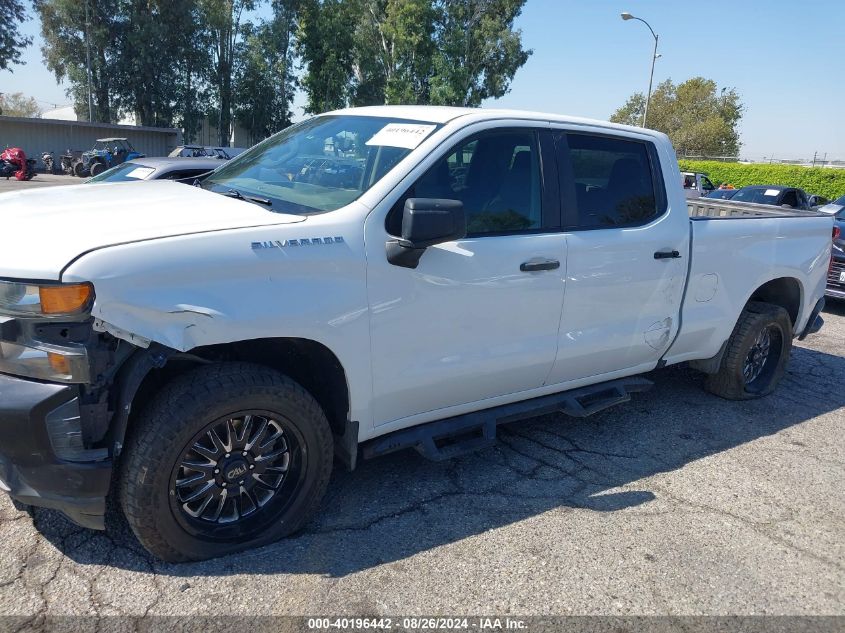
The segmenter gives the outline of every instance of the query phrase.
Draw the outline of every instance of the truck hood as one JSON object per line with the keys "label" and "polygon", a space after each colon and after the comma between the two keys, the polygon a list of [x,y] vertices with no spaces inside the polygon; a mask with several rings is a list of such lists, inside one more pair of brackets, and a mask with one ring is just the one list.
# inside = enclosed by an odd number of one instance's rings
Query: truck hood
{"label": "truck hood", "polygon": [[0,277],[30,279],[57,280],[65,267],[73,260],[84,253],[113,245],[188,234],[258,226],[285,224],[304,221],[305,217],[275,213],[255,204],[209,192],[193,186],[166,181],[115,183],[53,187],[0,194]]}

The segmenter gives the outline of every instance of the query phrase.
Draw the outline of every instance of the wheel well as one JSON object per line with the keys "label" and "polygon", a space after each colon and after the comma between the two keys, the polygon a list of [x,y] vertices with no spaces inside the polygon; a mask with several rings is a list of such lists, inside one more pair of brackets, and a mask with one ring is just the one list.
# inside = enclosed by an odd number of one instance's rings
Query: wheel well
{"label": "wheel well", "polygon": [[[345,372],[337,357],[325,346],[312,340],[293,338],[269,338],[244,341],[196,348],[185,354],[175,354],[164,367],[150,371],[144,378],[132,401],[139,403],[145,403],[168,382],[204,362],[244,361],[271,367],[295,380],[314,396],[325,412],[333,432],[338,435],[344,434],[349,412],[349,391]],[[133,413],[137,413],[139,407],[133,407]]]}
{"label": "wheel well", "polygon": [[783,307],[789,314],[793,327],[796,325],[801,303],[801,288],[800,284],[796,279],[784,277],[769,281],[758,288],[749,298],[749,302],[754,301],[764,302]]}

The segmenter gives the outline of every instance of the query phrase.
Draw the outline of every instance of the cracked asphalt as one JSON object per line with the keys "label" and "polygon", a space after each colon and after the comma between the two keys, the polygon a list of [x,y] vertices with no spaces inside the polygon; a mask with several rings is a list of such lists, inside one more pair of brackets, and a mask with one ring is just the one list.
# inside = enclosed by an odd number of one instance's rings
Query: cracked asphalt
{"label": "cracked asphalt", "polygon": [[4,494],[0,500],[0,614],[23,616],[20,624],[37,623],[40,615],[303,615],[516,614],[688,615],[709,614],[845,615],[845,408],[845,303],[827,309],[825,329],[797,346],[786,378],[775,395],[753,402],[726,402],[701,391],[702,377],[686,369],[669,368],[650,375],[656,387],[624,404],[582,421],[552,414],[501,428],[497,446],[450,462],[430,463],[410,451],[364,463],[352,474],[337,469],[319,515],[301,534],[260,550],[201,563],[173,565],[150,559],[118,517],[110,518],[108,533],[83,530],[50,511],[16,512]]}

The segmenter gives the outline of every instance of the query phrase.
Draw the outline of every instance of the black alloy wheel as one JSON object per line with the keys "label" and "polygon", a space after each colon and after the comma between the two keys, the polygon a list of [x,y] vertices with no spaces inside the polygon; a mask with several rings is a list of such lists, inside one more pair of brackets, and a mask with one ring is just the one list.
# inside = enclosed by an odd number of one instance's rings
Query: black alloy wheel
{"label": "black alloy wheel", "polygon": [[171,474],[171,508],[187,532],[213,539],[247,538],[259,531],[284,510],[291,497],[291,492],[300,482],[307,457],[301,449],[302,440],[292,426],[276,414],[256,411],[244,411],[210,423],[193,438],[184,449]]}

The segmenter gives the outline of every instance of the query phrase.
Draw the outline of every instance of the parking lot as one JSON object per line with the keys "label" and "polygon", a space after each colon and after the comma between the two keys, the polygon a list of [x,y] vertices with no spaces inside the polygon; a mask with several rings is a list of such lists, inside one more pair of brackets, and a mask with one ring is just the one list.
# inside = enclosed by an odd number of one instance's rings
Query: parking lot
{"label": "parking lot", "polygon": [[67,175],[38,173],[32,180],[22,182],[17,180],[13,177],[9,178],[0,178],[0,193],[11,191],[26,190],[54,186],[79,184],[84,180],[79,178]]}
{"label": "parking lot", "polygon": [[[453,461],[432,463],[409,451],[364,463],[351,475],[337,468],[319,516],[297,536],[258,550],[197,564],[165,565],[147,555],[115,513],[105,534],[78,528],[52,511],[19,512],[0,494],[0,602],[4,614],[33,618],[40,615],[267,615],[534,614],[675,615],[719,614],[845,615],[845,449],[841,440],[845,418],[845,303],[828,307],[825,328],[796,347],[787,377],[773,396],[752,402],[727,402],[702,391],[702,376],[680,367],[653,372],[654,388],[627,403],[582,421],[555,414],[501,428],[496,447]],[[54,176],[69,185],[78,179]]]}

